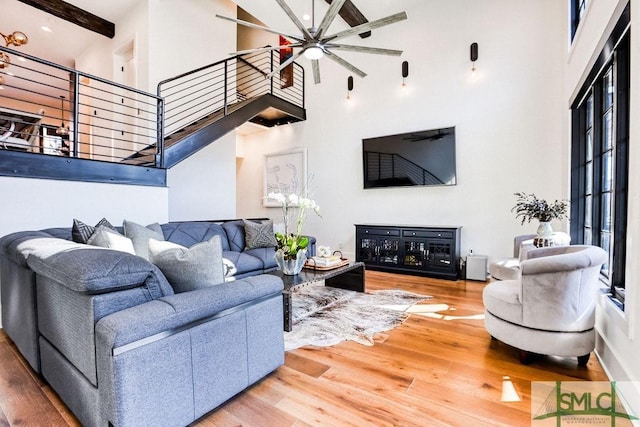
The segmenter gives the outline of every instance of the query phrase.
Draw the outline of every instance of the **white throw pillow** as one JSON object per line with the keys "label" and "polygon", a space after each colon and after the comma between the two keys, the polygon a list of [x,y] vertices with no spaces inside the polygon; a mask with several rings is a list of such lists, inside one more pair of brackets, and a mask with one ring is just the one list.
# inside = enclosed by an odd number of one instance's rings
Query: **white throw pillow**
{"label": "white throw pillow", "polygon": [[116,231],[106,226],[99,226],[87,241],[87,244],[116,250],[129,253],[135,255],[135,252],[132,240],[122,235]]}
{"label": "white throw pillow", "polygon": [[163,273],[174,289],[176,293],[189,291],[223,283],[224,279],[224,274],[222,258],[222,248],[220,236],[215,236],[208,241],[196,244],[188,248],[172,242],[149,239],[149,261],[156,265]]}

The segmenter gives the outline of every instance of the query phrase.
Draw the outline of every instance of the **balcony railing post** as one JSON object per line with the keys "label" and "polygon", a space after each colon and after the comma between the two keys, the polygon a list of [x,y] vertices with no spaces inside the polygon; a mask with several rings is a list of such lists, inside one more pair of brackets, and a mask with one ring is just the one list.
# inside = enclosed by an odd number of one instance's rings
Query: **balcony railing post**
{"label": "balcony railing post", "polygon": [[227,116],[228,112],[228,60],[224,62],[224,112],[224,116]]}
{"label": "balcony railing post", "polygon": [[[275,53],[273,51],[270,56],[270,72],[272,73],[274,70],[274,57]],[[273,84],[274,76],[273,78],[273,74],[270,79],[270,94],[272,94],[274,93]]]}
{"label": "balcony railing post", "polygon": [[164,168],[165,163],[164,154],[164,132],[165,122],[164,105],[164,101],[161,97],[160,92],[160,88],[158,88],[157,111],[156,125],[157,127],[157,144],[156,163],[156,167],[160,168]]}
{"label": "balcony railing post", "polygon": [[73,75],[74,79],[73,97],[73,122],[74,126],[73,133],[73,146],[72,151],[74,157],[79,157],[79,73],[74,71]]}

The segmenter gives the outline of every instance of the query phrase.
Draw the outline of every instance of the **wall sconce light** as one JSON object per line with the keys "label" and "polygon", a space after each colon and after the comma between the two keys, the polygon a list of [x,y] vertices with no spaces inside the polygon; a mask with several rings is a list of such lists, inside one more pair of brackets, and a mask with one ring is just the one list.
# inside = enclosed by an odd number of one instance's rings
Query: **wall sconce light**
{"label": "wall sconce light", "polygon": [[409,66],[408,61],[403,61],[402,64],[402,84],[403,90],[406,86],[406,84],[405,79],[408,77],[409,73]]}
{"label": "wall sconce light", "polygon": [[347,101],[351,100],[350,99],[350,94],[353,89],[354,85],[354,83],[353,76],[349,76],[347,82]]}
{"label": "wall sconce light", "polygon": [[476,71],[475,62],[478,58],[478,43],[475,42],[470,45],[470,59],[472,62],[472,67],[471,71],[474,72]]}

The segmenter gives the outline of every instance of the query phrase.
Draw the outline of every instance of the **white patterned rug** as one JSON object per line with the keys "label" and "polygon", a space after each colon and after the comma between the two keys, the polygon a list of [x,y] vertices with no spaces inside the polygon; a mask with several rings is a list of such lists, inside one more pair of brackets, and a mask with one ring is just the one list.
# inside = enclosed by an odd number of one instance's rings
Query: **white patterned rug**
{"label": "white patterned rug", "polygon": [[367,346],[373,346],[373,338],[376,333],[390,330],[402,324],[409,316],[411,307],[418,302],[428,300],[433,297],[397,290],[376,291],[369,293],[362,293],[321,286],[309,286],[301,289],[293,294],[293,330],[285,333],[285,350],[292,350],[307,345],[323,347],[334,345],[347,340],[351,340]]}

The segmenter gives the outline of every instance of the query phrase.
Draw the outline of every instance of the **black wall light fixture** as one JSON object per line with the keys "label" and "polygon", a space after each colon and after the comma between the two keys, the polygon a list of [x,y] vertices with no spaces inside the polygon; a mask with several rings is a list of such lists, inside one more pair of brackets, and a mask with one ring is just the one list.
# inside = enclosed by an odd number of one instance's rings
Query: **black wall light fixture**
{"label": "black wall light fixture", "polygon": [[347,93],[347,100],[350,100],[350,94],[353,89],[354,85],[353,76],[349,76],[347,82],[347,88],[348,92]]}
{"label": "black wall light fixture", "polygon": [[475,62],[478,58],[478,43],[475,42],[470,45],[470,59],[472,62],[472,72],[476,72]]}
{"label": "black wall light fixture", "polygon": [[406,87],[406,83],[405,79],[408,77],[409,73],[409,66],[408,61],[403,61],[402,64],[402,79],[403,77],[402,86],[403,88]]}

